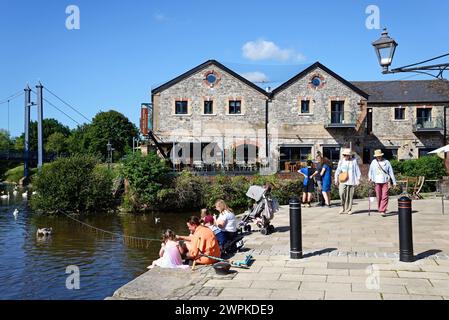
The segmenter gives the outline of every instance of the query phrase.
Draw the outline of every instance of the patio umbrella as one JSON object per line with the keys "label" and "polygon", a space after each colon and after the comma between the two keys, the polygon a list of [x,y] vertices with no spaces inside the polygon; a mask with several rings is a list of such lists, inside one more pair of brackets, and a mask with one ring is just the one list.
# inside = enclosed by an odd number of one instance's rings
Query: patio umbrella
{"label": "patio umbrella", "polygon": [[449,152],[449,145],[447,145],[443,147],[430,152],[428,153],[431,154],[445,153]]}

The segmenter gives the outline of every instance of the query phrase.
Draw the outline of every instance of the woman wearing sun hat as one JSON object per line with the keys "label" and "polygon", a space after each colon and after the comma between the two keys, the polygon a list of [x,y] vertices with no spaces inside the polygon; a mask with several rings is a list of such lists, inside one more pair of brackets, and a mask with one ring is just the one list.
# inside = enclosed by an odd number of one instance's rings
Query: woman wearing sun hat
{"label": "woman wearing sun hat", "polygon": [[378,210],[381,215],[385,216],[388,206],[389,197],[388,193],[391,186],[392,185],[396,186],[396,181],[394,173],[391,165],[389,161],[383,158],[384,155],[381,150],[375,150],[374,156],[375,158],[372,162],[370,166],[369,173],[369,181],[375,183],[375,188],[378,205]]}
{"label": "woman wearing sun hat", "polygon": [[350,215],[352,214],[353,197],[356,186],[360,184],[361,173],[357,161],[353,156],[351,149],[343,149],[342,153],[343,157],[338,163],[338,167],[335,173],[335,183],[338,187],[339,184],[339,192],[342,204],[342,210],[338,213],[342,214],[346,213]]}

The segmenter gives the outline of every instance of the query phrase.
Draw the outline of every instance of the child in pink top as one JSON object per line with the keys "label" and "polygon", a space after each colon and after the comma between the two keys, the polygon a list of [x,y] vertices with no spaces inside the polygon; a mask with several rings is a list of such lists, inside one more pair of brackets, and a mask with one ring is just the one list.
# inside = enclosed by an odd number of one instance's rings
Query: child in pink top
{"label": "child in pink top", "polygon": [[183,265],[183,261],[181,257],[181,252],[178,244],[175,240],[176,236],[172,230],[168,229],[163,233],[163,243],[161,244],[161,248],[159,254],[160,258],[154,261],[153,261],[152,265],[147,268],[151,270],[154,266],[158,266],[162,268],[184,268],[186,269],[190,267],[187,265]]}

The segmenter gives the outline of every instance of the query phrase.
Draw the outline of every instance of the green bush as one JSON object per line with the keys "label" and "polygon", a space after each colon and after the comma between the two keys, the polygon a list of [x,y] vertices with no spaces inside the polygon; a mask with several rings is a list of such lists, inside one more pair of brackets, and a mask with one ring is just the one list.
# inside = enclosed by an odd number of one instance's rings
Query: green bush
{"label": "green bush", "polygon": [[191,172],[185,171],[172,180],[170,186],[161,190],[157,193],[157,210],[177,210],[189,208],[190,209],[198,209],[204,207],[204,194],[207,183],[202,177],[194,176]]}
{"label": "green bush", "polygon": [[76,156],[68,158],[61,158],[54,162],[43,167],[42,171],[35,175],[33,182],[33,187],[38,193],[31,198],[31,205],[34,210],[41,211],[48,213],[56,213],[60,212],[79,213],[105,212],[113,208],[115,203],[112,194],[112,175],[110,171],[100,166],[97,159],[89,156]]}
{"label": "green bush", "polygon": [[165,161],[157,156],[155,152],[151,152],[145,156],[140,153],[130,154],[124,159],[121,167],[123,177],[128,180],[132,197],[127,200],[133,202],[133,208],[147,208],[153,206],[158,203],[158,192],[163,189],[168,180],[168,175],[169,169]]}
{"label": "green bush", "polygon": [[426,156],[421,158],[413,160],[400,161],[392,160],[391,163],[396,176],[399,177],[414,177],[425,176],[427,180],[436,180],[440,179],[444,176],[446,176],[446,171],[444,163],[444,160],[436,156]]}

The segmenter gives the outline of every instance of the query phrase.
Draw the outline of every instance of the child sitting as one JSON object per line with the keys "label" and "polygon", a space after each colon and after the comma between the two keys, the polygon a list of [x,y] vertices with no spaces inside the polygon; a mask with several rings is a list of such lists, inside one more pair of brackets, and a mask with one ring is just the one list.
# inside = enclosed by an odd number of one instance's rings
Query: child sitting
{"label": "child sitting", "polygon": [[172,230],[168,229],[162,235],[163,239],[163,243],[161,244],[161,248],[159,254],[160,258],[154,261],[153,261],[152,265],[147,268],[151,269],[157,266],[164,268],[189,268],[189,265],[184,265],[181,256],[181,250],[178,245],[179,244],[175,241],[176,235]]}
{"label": "child sitting", "polygon": [[201,215],[202,221],[204,226],[209,227],[213,232],[218,242],[221,249],[222,249],[226,241],[226,236],[224,232],[218,227],[215,224],[215,219],[210,212],[208,212],[206,208],[201,210]]}

